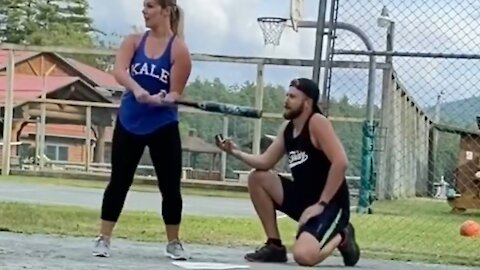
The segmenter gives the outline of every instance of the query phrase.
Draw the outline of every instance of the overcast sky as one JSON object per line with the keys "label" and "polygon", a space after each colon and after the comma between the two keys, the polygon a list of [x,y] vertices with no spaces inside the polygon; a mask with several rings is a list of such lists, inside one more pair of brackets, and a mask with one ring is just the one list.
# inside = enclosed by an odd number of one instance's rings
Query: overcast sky
{"label": "overcast sky", "polygon": [[[385,4],[396,22],[395,35],[395,49],[399,51],[410,51],[478,54],[480,42],[480,24],[479,15],[480,1],[464,0],[447,1],[443,0],[341,0],[340,4],[338,20],[353,24],[366,32],[377,50],[383,50],[385,46],[385,30],[377,26],[376,19]],[[315,30],[302,28],[298,34],[290,29],[285,29],[280,46],[274,49],[264,47],[262,34],[255,19],[260,16],[288,16],[290,0],[178,0],[186,13],[186,36],[191,52],[211,54],[313,59]],[[395,58],[395,66],[405,85],[422,104],[432,104],[437,93],[442,90],[446,92],[445,99],[454,100],[470,97],[478,92],[479,78],[479,60],[445,60],[418,58]],[[91,14],[99,28],[107,32],[128,33],[133,25],[143,26],[143,19],[141,14],[142,0],[116,0],[118,10],[112,17],[112,7],[109,1],[91,1]],[[236,64],[203,63],[195,62],[192,79],[196,77],[209,78],[219,77],[226,83],[239,83],[255,80],[255,67],[250,65]],[[356,70],[338,69],[333,72],[332,87],[332,94],[336,96],[347,94],[351,100],[362,103],[366,100],[367,70]],[[291,78],[298,76],[311,76],[311,68],[277,67],[266,67],[265,82],[286,85]],[[339,29],[335,49],[365,49],[359,39],[345,31]],[[318,0],[304,0],[304,19],[314,20],[318,10]],[[343,56],[335,59],[347,59],[366,62],[366,57]],[[381,84],[381,73],[377,72],[376,81],[378,98]],[[376,61],[384,61],[379,56]]]}

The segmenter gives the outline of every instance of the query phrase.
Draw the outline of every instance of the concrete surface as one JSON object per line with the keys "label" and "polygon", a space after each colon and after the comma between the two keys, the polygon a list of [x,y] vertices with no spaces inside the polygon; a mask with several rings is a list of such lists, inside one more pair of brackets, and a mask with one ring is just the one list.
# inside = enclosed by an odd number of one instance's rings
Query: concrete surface
{"label": "concrete surface", "polygon": [[[79,206],[94,209],[100,209],[103,195],[103,189],[60,186],[47,185],[28,183],[15,183],[8,181],[0,181],[0,201],[4,201],[47,204],[54,205],[62,205]],[[255,216],[254,208],[249,200],[238,198],[225,198],[184,195],[184,214],[189,215],[215,216],[234,217],[251,217]],[[130,191],[127,196],[124,210],[133,210],[161,212],[161,197],[160,193],[141,192]]]}
{"label": "concrete surface", "polygon": [[[141,243],[114,239],[112,243],[112,256],[108,258],[98,258],[92,257],[90,252],[93,245],[93,239],[84,238],[60,237],[33,235],[26,235],[0,232],[0,269],[5,270],[33,269],[38,270],[89,270],[93,269],[116,270],[127,270],[137,269],[148,270],[152,269],[173,270],[179,270],[184,269],[174,265],[163,254],[165,244]],[[249,266],[249,269],[260,270],[271,270],[276,269],[283,270],[305,269],[298,266],[291,260],[285,264],[274,264],[248,263],[243,260],[243,256],[249,249],[235,249],[222,247],[200,246],[193,246],[185,245],[191,256],[190,262],[213,262]],[[366,260],[360,260],[358,265],[351,269],[428,270],[466,270],[475,268],[434,265]],[[313,269],[344,269],[341,259],[337,257],[333,257]]]}
{"label": "concrete surface", "polygon": [[[109,258],[94,258],[89,254],[93,244],[93,239],[79,238],[42,236],[38,235],[31,236],[0,232],[0,269],[5,270],[30,269],[47,269],[52,270],[69,269],[73,270],[94,269],[161,269],[167,270],[184,269],[174,265],[163,256],[164,244],[159,244],[131,242],[118,239],[114,239],[112,248],[113,256]],[[9,201],[44,204],[81,206],[96,209],[100,208],[103,190],[84,188],[43,185],[26,183],[22,184],[0,181],[0,201]],[[193,196],[185,196],[185,214],[208,216],[222,216],[245,217],[254,215],[254,211],[249,201],[245,199],[220,198]],[[250,249],[233,249],[224,247],[186,246],[191,253],[193,262],[216,262],[248,266],[252,269],[264,270],[277,268],[281,270],[292,269],[303,269],[294,264],[290,257],[290,262],[286,264],[247,264],[243,259],[243,255]],[[418,264],[399,262],[368,260],[362,260],[356,268],[361,269],[378,269],[407,270],[414,269],[463,270],[475,268]],[[136,192],[130,191],[125,208],[131,210],[161,211],[160,194]],[[333,257],[320,266],[321,269],[344,269],[340,258]]]}

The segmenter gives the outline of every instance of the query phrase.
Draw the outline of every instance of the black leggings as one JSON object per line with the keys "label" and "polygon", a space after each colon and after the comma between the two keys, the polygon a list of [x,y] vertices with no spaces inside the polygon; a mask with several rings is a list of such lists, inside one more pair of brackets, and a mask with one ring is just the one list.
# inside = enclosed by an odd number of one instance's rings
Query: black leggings
{"label": "black leggings", "polygon": [[168,225],[180,225],[183,205],[180,186],[182,165],[182,157],[181,142],[178,123],[173,123],[163,127],[148,135],[136,135],[129,132],[122,126],[119,120],[117,120],[112,139],[111,162],[112,164],[110,181],[105,190],[103,200],[101,215],[102,220],[114,222],[117,222],[124,205],[125,200],[130,187],[132,185],[136,169],[146,146],[148,146],[151,158],[158,181],[158,186],[162,195],[162,215],[164,223]]}

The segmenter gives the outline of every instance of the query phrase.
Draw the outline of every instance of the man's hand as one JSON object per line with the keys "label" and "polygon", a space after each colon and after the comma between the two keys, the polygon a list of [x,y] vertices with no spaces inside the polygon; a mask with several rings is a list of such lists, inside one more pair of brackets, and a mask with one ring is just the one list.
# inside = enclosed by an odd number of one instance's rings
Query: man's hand
{"label": "man's hand", "polygon": [[306,223],[309,219],[322,213],[324,209],[323,205],[315,204],[305,209],[301,216],[299,220],[299,224],[300,226]]}
{"label": "man's hand", "polygon": [[231,140],[229,139],[225,139],[221,140],[217,139],[215,141],[217,147],[229,154],[233,154],[234,152],[239,150],[238,146]]}

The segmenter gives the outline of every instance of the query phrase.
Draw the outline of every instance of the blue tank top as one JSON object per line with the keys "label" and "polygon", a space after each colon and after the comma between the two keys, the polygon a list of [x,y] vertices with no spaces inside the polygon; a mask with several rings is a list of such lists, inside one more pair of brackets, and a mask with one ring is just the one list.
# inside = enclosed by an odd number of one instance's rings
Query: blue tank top
{"label": "blue tank top", "polygon": [[[143,36],[131,60],[129,72],[132,78],[143,88],[151,94],[156,94],[161,91],[170,92],[171,49],[175,35],[170,39],[163,54],[156,59],[150,58],[145,55],[145,45],[149,30]],[[122,126],[132,133],[142,135],[148,134],[165,125],[174,122],[178,122],[178,110],[174,107],[153,106],[149,104],[139,103],[132,92],[127,90],[122,97],[119,112],[119,121],[121,121]]]}

